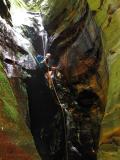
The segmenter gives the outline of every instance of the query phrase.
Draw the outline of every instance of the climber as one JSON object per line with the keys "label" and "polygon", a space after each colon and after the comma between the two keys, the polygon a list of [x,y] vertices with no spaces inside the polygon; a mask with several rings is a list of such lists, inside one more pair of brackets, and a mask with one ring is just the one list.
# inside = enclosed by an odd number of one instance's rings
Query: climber
{"label": "climber", "polygon": [[48,67],[49,67],[48,62],[51,56],[50,52],[49,54],[48,52],[45,57],[41,55],[40,54],[35,57],[35,59],[40,68],[44,66],[45,68]]}
{"label": "climber", "polygon": [[50,62],[51,64],[50,60],[51,61],[50,57],[51,59],[51,54],[49,53],[47,53],[44,59],[44,56],[40,55],[37,55],[35,59],[36,59],[36,61],[40,68],[40,71],[42,69],[44,71],[45,75],[44,75],[47,81],[50,88],[51,88],[52,84],[52,80],[54,76],[54,72],[56,71],[57,67],[53,66],[51,66]]}
{"label": "climber", "polygon": [[[49,127],[53,121],[55,116],[58,109],[58,107],[55,102],[54,98],[48,85],[48,80],[47,80],[45,75],[49,73],[51,73],[52,68],[49,63],[51,55],[52,54],[47,53],[45,57],[39,55],[35,57],[35,59],[38,65],[37,64],[38,67],[30,73],[31,75],[31,77],[29,77],[25,80],[27,92],[28,94],[29,110],[30,114],[30,128],[35,141],[36,146],[38,151],[43,158],[47,160],[50,155],[48,154],[49,152],[49,137],[51,132],[49,131]],[[42,137],[43,132],[47,132],[47,138],[46,138],[48,142],[46,144]]]}

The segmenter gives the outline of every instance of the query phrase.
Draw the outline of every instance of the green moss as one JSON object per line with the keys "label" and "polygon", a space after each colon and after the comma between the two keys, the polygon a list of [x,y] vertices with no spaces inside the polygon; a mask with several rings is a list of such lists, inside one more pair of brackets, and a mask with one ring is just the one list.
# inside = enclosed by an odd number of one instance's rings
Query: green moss
{"label": "green moss", "polygon": [[99,8],[100,4],[100,0],[93,0],[95,1],[91,0],[87,0],[90,8],[93,10],[97,10]]}
{"label": "green moss", "polygon": [[[102,35],[102,39],[104,48],[103,48],[106,55],[108,64],[109,72],[109,84],[107,98],[107,102],[105,110],[105,114],[101,125],[100,148],[98,154],[98,160],[104,160],[108,159],[115,160],[119,160],[120,158],[120,153],[119,155],[120,148],[118,144],[119,142],[120,144],[120,139],[116,142],[115,143],[113,139],[117,136],[120,137],[120,86],[120,37],[120,19],[119,21],[120,13],[120,1],[118,0],[105,0],[100,9],[99,10],[96,4],[97,4],[97,2],[93,0],[88,0],[91,8],[91,10],[96,10],[96,14],[95,17],[97,24],[101,26]],[[110,10],[111,14],[109,14],[108,10]]]}
{"label": "green moss", "polygon": [[44,15],[44,20],[46,24],[48,24],[50,20],[52,22],[54,18],[58,16],[67,6],[68,4],[68,0],[64,0],[63,2],[63,0],[59,1],[59,2],[58,4],[58,0],[50,1],[52,0],[46,0],[48,1],[43,1],[41,4],[41,11]]}
{"label": "green moss", "polygon": [[4,105],[3,112],[5,113],[6,117],[10,119],[10,121],[12,121],[16,122],[18,119],[18,113],[16,109],[8,103],[5,101],[4,100]]}
{"label": "green moss", "polygon": [[25,8],[27,8],[27,6],[24,2],[23,0],[9,0],[11,4],[12,7]]}
{"label": "green moss", "polygon": [[120,80],[119,82],[120,76],[120,54],[115,54],[117,55],[111,56],[111,59],[109,59],[109,69],[110,67],[109,76],[109,85],[108,96],[108,100],[107,104],[106,111],[110,111],[108,110],[113,107],[113,105],[117,104],[115,103],[120,103]]}
{"label": "green moss", "polygon": [[18,114],[16,108],[17,108],[17,104],[16,99],[14,95],[9,82],[3,69],[3,67],[1,63],[0,66],[0,98],[3,102],[3,106],[0,107],[4,107],[2,109],[3,113],[5,116],[5,117],[9,119],[9,118],[14,121],[17,121],[18,117]]}
{"label": "green moss", "polygon": [[40,8],[41,2],[44,0],[34,0],[34,2],[32,3],[27,3],[27,5],[29,9],[29,10],[37,12],[40,12]]}
{"label": "green moss", "polygon": [[118,153],[117,155],[115,151],[113,152],[111,152],[107,151],[109,152],[102,151],[99,153],[99,157],[101,157],[102,154],[102,159],[99,160],[108,160],[106,159],[115,160],[119,160],[120,159],[120,155],[118,151],[117,153]]}

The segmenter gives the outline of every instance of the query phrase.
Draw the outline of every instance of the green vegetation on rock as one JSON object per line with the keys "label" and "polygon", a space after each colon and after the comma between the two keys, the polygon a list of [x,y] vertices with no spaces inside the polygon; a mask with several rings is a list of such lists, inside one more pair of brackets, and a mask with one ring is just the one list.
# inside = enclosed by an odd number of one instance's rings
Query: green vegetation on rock
{"label": "green vegetation on rock", "polygon": [[[98,157],[99,160],[104,160],[108,159],[115,160],[119,160],[120,158],[120,118],[119,120],[120,114],[120,23],[119,19],[120,15],[120,1],[118,0],[111,0],[101,1],[103,2],[100,6],[100,1],[88,0],[90,6],[92,10],[96,12],[95,18],[97,23],[101,26],[103,44],[104,48],[103,48],[107,58],[109,73],[109,83],[107,101],[105,112],[101,126],[100,147]],[[114,146],[116,146],[116,148],[114,151]],[[106,147],[103,146],[107,146],[107,151],[106,148]]]}
{"label": "green vegetation on rock", "polygon": [[11,4],[12,8],[13,6],[21,8],[26,8],[27,7],[23,0],[9,0]]}

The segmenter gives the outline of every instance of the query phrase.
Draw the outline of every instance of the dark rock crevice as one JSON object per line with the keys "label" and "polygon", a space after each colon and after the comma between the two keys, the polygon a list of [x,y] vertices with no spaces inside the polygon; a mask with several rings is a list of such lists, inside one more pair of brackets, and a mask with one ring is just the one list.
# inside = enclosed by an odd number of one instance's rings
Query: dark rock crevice
{"label": "dark rock crevice", "polygon": [[0,4],[0,14],[2,18],[7,19],[5,20],[9,23],[8,24],[12,25],[11,20],[10,10],[9,12],[10,8],[10,4],[9,0],[4,0],[6,1],[1,1]]}
{"label": "dark rock crevice", "polygon": [[[100,90],[102,91],[103,88],[101,78],[99,71],[101,64],[103,53],[99,27],[96,25],[91,13],[87,5],[86,6],[86,11],[83,17],[77,23],[73,25],[68,27],[55,38],[51,43],[52,31],[56,28],[58,24],[52,26],[53,22],[49,24],[51,28],[47,27],[50,38],[49,50],[52,55],[52,59],[59,67],[58,71],[61,75],[61,78],[55,75],[53,80],[55,84],[56,90],[62,104],[65,115],[65,126],[63,125],[64,118],[60,109],[60,105],[56,103],[55,98],[45,83],[45,78],[44,80],[39,80],[45,75],[42,75],[38,72],[28,83],[27,81],[29,102],[31,121],[31,129],[38,151],[43,157],[43,159],[47,160],[55,160],[59,159],[62,160],[67,159],[65,154],[68,154],[68,160],[96,160],[97,158],[98,145],[100,129],[100,125],[104,111],[104,105],[100,96]],[[75,93],[75,89],[78,84],[82,89]],[[66,128],[67,134],[65,137],[65,131],[64,126]],[[54,118],[59,115],[60,119],[57,117],[56,122]],[[55,132],[58,137],[58,142],[54,133]],[[58,124],[59,126],[56,130],[55,126]],[[95,82],[96,84],[95,88],[93,87]],[[50,103],[47,106],[47,100]],[[41,85],[43,81],[45,85]],[[65,146],[67,143],[67,151]],[[53,137],[50,142],[50,137]],[[58,110],[55,108],[59,108]]]}
{"label": "dark rock crevice", "polygon": [[[52,56],[52,61],[59,69],[54,73],[53,80],[61,105],[61,107],[55,95],[53,85],[50,89],[45,78],[45,71],[41,68],[37,68],[33,56],[29,60],[29,53],[31,53],[35,56],[36,54],[44,52],[41,35],[39,35],[40,27],[36,18],[37,14],[28,12],[27,13],[33,16],[30,21],[33,21],[32,26],[22,25],[21,29],[24,36],[29,39],[33,45],[35,50],[33,51],[25,48],[24,44],[19,44],[13,30],[4,24],[3,20],[1,18],[0,27],[1,25],[0,34],[0,45],[2,46],[1,55],[1,59],[7,72],[6,73],[8,77],[10,75],[12,87],[14,88],[16,84],[21,85],[17,82],[24,79],[27,91],[30,117],[30,128],[37,150],[44,160],[97,160],[98,145],[101,121],[104,111],[105,97],[102,73],[103,73],[105,64],[103,62],[104,59],[100,34],[100,29],[96,24],[90,11],[86,1],[82,1],[84,5],[82,11],[81,16],[77,18],[77,22],[73,20],[76,19],[76,14],[73,14],[73,17],[69,18],[70,22],[64,25],[61,32],[57,33],[57,29],[60,25],[61,19],[66,19],[67,11],[67,6],[57,17],[52,19],[52,22],[48,22],[45,26],[49,35],[49,50]],[[22,76],[24,71],[26,71],[26,77]],[[81,4],[79,0],[77,4]],[[16,99],[20,97],[16,95]],[[54,33],[58,34],[56,37]],[[15,80],[16,76],[18,80]],[[1,11],[1,16],[3,17]],[[18,100],[20,104],[20,100]]]}
{"label": "dark rock crevice", "polygon": [[29,107],[30,115],[30,127],[36,146],[37,149],[40,155],[42,156],[43,160],[59,160],[63,159],[64,155],[64,150],[65,146],[64,141],[64,132],[63,123],[60,106],[56,103],[54,98],[49,88],[46,80],[44,77],[44,73],[41,67],[41,69],[38,68],[37,70],[32,72],[32,78],[29,78],[25,80],[27,90],[28,94]]}

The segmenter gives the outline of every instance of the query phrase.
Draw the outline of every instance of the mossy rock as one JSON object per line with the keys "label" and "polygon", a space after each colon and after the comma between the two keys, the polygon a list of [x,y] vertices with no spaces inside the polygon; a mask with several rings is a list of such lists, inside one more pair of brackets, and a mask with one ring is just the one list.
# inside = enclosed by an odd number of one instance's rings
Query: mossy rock
{"label": "mossy rock", "polygon": [[[104,50],[105,53],[107,58],[109,73],[109,82],[108,95],[105,113],[101,126],[101,130],[100,147],[98,157],[99,160],[105,160],[107,159],[118,160],[120,159],[119,148],[120,147],[119,143],[114,142],[114,138],[117,137],[115,136],[120,137],[120,119],[119,121],[120,113],[120,80],[119,82],[120,76],[120,37],[120,23],[119,19],[120,15],[120,1],[118,0],[112,0],[102,1],[103,3],[100,4],[101,1],[88,0],[90,6],[92,11],[96,12],[95,17],[96,21],[101,27],[101,34],[103,42]],[[103,146],[106,145],[110,147],[111,143],[116,143],[117,151],[116,149],[113,153],[112,149],[112,146],[106,150]]]}

